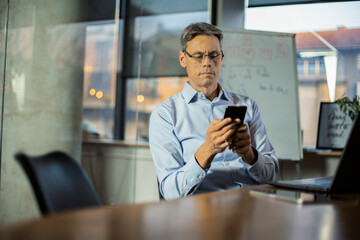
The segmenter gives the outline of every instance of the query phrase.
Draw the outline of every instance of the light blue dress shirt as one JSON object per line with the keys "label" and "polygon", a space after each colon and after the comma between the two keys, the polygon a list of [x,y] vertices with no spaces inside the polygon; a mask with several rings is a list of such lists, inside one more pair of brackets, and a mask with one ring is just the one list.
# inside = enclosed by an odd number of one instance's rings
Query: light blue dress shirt
{"label": "light blue dress shirt", "polygon": [[[264,183],[270,180],[275,180],[278,174],[278,161],[273,148],[267,137],[266,131],[256,104],[251,98],[222,90],[220,85],[219,96],[209,101],[202,92],[197,92],[187,81],[182,91],[163,102],[154,109],[150,117],[149,134],[150,148],[159,182],[160,192],[165,199],[170,199],[197,193],[236,188]],[[205,170],[198,164],[194,156],[199,147],[205,142],[207,129],[214,118],[222,118],[228,105],[244,105],[248,107],[244,122],[248,127],[251,138],[251,146],[258,151],[258,158],[255,164],[251,165],[247,164],[238,155],[227,148],[222,153],[218,153],[213,160],[209,169]]]}

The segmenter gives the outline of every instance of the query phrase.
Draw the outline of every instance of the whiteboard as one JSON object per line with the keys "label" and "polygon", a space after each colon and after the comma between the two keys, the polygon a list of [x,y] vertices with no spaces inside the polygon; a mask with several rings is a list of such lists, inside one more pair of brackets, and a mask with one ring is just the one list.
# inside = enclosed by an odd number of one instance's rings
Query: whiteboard
{"label": "whiteboard", "polygon": [[296,160],[302,159],[302,148],[299,103],[298,85],[296,57],[295,38],[294,34],[267,32],[257,31],[224,29],[223,51],[225,55],[223,64],[220,71],[219,82],[226,90],[248,96],[255,100],[259,107],[261,115],[267,131],[269,140],[272,144],[279,159]]}

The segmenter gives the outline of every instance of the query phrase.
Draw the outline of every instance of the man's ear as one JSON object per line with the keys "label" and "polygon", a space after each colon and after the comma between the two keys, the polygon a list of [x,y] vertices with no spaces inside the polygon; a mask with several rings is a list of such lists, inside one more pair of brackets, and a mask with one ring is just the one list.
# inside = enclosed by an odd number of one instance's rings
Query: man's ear
{"label": "man's ear", "polygon": [[185,55],[186,54],[182,51],[179,51],[179,61],[180,65],[184,68],[186,68]]}

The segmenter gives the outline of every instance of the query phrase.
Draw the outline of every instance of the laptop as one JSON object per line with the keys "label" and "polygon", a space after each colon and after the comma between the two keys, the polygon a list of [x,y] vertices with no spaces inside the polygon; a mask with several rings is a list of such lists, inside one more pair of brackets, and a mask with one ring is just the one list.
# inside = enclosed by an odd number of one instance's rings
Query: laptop
{"label": "laptop", "polygon": [[360,193],[360,114],[358,113],[353,124],[351,131],[349,135],[341,157],[334,177],[330,177],[312,178],[295,180],[271,182],[268,182],[270,185],[297,190],[314,192],[333,193]]}

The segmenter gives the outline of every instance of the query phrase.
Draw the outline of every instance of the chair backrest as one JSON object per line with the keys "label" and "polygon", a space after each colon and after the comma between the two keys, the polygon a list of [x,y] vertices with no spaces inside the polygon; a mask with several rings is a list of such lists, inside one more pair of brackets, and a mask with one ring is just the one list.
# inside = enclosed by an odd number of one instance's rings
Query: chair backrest
{"label": "chair backrest", "polygon": [[57,151],[40,156],[31,157],[23,153],[16,154],[15,157],[18,161],[26,173],[33,188],[40,210],[43,215],[56,213],[85,207],[100,206],[102,205],[100,200],[87,174],[78,163],[65,153]]}

